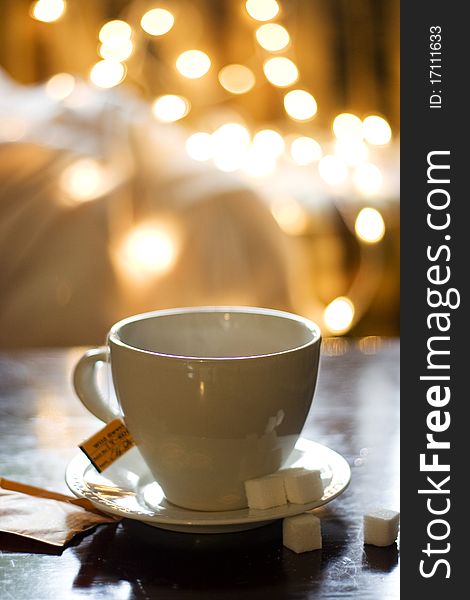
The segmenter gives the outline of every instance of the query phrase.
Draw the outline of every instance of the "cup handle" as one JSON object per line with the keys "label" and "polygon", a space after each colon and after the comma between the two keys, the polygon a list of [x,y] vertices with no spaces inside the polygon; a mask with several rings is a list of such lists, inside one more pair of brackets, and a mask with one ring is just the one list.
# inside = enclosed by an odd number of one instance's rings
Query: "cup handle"
{"label": "cup handle", "polygon": [[108,399],[104,397],[98,388],[96,382],[96,365],[101,362],[108,363],[109,350],[108,347],[104,346],[89,350],[81,357],[74,370],[73,377],[73,384],[76,392],[83,405],[95,416],[106,423],[122,415],[111,408]]}

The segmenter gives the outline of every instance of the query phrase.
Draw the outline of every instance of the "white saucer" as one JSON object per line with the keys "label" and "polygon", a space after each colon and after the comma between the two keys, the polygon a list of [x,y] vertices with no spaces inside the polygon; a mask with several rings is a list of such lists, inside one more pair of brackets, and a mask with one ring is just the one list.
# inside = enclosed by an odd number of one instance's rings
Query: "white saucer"
{"label": "white saucer", "polygon": [[320,469],[324,485],[324,496],[319,500],[305,504],[289,504],[265,510],[244,509],[219,512],[208,512],[185,509],[169,503],[136,448],[131,449],[103,473],[98,473],[84,454],[80,452],[72,459],[67,468],[65,477],[67,485],[76,496],[89,499],[96,508],[110,514],[144,522],[153,526],[174,531],[196,533],[221,533],[246,530],[264,525],[275,520],[301,513],[321,506],[331,501],[343,492],[350,482],[351,472],[349,465],[342,456],[325,446],[300,437],[285,467],[302,467],[312,469]]}

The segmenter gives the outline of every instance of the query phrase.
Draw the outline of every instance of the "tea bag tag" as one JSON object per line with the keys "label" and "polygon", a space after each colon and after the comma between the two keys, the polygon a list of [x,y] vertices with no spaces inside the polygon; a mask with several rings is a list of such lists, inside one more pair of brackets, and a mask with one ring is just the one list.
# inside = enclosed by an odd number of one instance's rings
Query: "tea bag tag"
{"label": "tea bag tag", "polygon": [[112,464],[129,449],[135,446],[135,442],[123,422],[119,419],[114,419],[99,431],[80,444],[79,447],[84,453],[99,473],[100,473]]}

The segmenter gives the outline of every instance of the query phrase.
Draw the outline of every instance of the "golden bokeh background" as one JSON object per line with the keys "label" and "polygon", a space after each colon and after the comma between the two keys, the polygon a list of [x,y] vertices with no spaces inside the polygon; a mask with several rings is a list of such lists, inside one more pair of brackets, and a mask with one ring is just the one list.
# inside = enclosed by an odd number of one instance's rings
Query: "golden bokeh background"
{"label": "golden bokeh background", "polygon": [[171,0],[153,3],[141,0],[4,0],[0,5],[0,181],[0,244],[3,288],[0,294],[0,346],[98,344],[113,321],[129,313],[173,306],[204,304],[255,304],[292,310],[317,320],[326,335],[398,335],[399,316],[399,211],[398,154],[399,132],[399,2],[395,0]]}

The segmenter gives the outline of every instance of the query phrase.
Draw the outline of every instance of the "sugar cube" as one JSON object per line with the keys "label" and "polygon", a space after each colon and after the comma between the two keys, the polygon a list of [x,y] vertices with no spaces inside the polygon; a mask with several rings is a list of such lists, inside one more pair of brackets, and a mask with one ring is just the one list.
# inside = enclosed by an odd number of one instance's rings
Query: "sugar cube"
{"label": "sugar cube", "polygon": [[306,513],[295,516],[288,517],[283,520],[283,545],[297,553],[305,552],[322,548],[322,540],[320,519],[310,513]]}
{"label": "sugar cube", "polygon": [[288,470],[284,472],[284,483],[287,499],[290,503],[303,504],[319,500],[323,495],[324,491],[323,482],[321,478],[321,474],[319,470],[293,470],[290,473]]}
{"label": "sugar cube", "polygon": [[287,503],[283,479],[282,477],[276,477],[267,476],[245,481],[245,490],[249,508],[254,509],[268,509],[277,506],[283,505]]}
{"label": "sugar cube", "polygon": [[378,508],[372,510],[365,514],[363,519],[364,543],[382,547],[392,545],[395,541],[398,534],[399,522],[400,514],[392,510]]}

